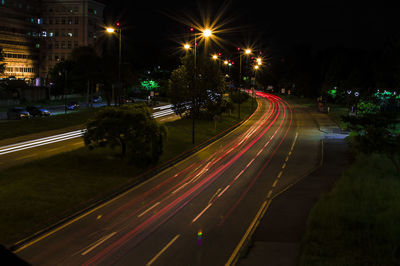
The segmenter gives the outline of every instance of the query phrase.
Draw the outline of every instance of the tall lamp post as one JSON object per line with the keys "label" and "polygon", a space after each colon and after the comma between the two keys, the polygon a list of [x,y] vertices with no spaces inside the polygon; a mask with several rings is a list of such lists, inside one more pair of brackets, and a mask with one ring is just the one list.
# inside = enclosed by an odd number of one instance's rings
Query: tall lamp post
{"label": "tall lamp post", "polygon": [[122,54],[122,29],[120,23],[121,22],[116,22],[116,28],[111,27],[107,27],[106,30],[106,32],[110,34],[117,33],[118,35],[118,44],[119,42],[118,48],[119,46],[118,53],[118,82],[117,95],[114,97],[118,99],[119,100],[114,99],[114,104],[115,106],[118,102],[118,105],[120,105],[120,96],[121,88],[120,90],[121,84],[121,74]]}
{"label": "tall lamp post", "polygon": [[254,71],[254,81],[253,81],[254,83],[251,89],[252,89],[252,108],[253,110],[254,100],[255,94],[256,78],[257,72],[260,68],[261,62],[257,60],[258,62],[258,64],[253,67]]}
{"label": "tall lamp post", "polygon": [[[239,54],[240,52],[239,57],[239,62],[240,60],[239,65],[240,63],[239,70],[239,87],[242,83],[242,59],[243,53],[241,52],[241,48],[238,48]],[[244,55],[248,55],[247,56],[251,54],[252,52],[252,50],[248,48],[244,50]]]}
{"label": "tall lamp post", "polygon": [[[195,107],[196,109],[195,102],[195,96],[197,91],[196,89],[197,69],[197,36],[201,36],[205,38],[206,39],[212,36],[213,33],[212,33],[211,29],[206,28],[200,33],[196,33],[193,27],[191,28],[190,29],[191,33],[193,33],[194,43],[194,75],[192,93],[192,144],[195,144]],[[185,43],[184,48],[187,52],[190,48],[190,45]]]}

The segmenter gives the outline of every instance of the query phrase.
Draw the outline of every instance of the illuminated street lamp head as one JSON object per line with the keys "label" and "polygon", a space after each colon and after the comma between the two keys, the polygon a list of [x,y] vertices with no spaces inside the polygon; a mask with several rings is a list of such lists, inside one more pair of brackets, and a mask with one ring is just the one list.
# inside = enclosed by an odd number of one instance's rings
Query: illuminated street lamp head
{"label": "illuminated street lamp head", "polygon": [[246,49],[245,52],[245,54],[251,54],[251,49]]}
{"label": "illuminated street lamp head", "polygon": [[259,65],[255,65],[254,68],[256,70],[260,69],[259,68]]}
{"label": "illuminated street lamp head", "polygon": [[212,35],[212,31],[209,29],[205,29],[203,32],[203,36],[207,38],[211,36]]}
{"label": "illuminated street lamp head", "polygon": [[229,63],[228,60],[225,60],[224,63],[226,65]]}
{"label": "illuminated street lamp head", "polygon": [[218,59],[218,55],[214,54],[212,57],[214,60]]}
{"label": "illuminated street lamp head", "polygon": [[107,27],[106,29],[107,33],[114,33],[115,31],[115,29],[111,27]]}
{"label": "illuminated street lamp head", "polygon": [[259,66],[260,65],[262,64],[262,59],[261,58],[257,58],[257,62]]}
{"label": "illuminated street lamp head", "polygon": [[185,44],[184,47],[184,49],[188,50],[189,48],[190,50],[190,45],[189,44]]}

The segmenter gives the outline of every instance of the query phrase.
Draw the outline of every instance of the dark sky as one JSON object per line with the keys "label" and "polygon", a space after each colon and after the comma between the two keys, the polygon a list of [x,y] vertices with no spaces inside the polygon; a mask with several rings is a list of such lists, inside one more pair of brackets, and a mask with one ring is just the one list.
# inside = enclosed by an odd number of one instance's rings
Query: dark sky
{"label": "dark sky", "polygon": [[172,55],[179,45],[178,42],[184,39],[184,34],[188,27],[183,24],[182,18],[194,17],[199,22],[202,15],[214,19],[225,6],[221,20],[230,22],[223,28],[230,29],[229,33],[220,32],[219,36],[225,40],[224,48],[232,50],[237,46],[252,45],[260,49],[283,52],[289,47],[297,43],[305,43],[311,45],[315,49],[322,49],[334,45],[341,45],[347,47],[367,49],[380,48],[388,37],[398,36],[399,31],[396,19],[398,9],[392,5],[377,3],[349,4],[350,1],[321,1],[317,4],[305,3],[307,1],[288,1],[282,0],[267,1],[246,0],[238,1],[234,0],[228,1],[188,1],[183,5],[183,1],[170,0],[166,1],[132,1],[112,0],[106,9],[106,17],[110,22],[119,19],[127,30],[126,33],[133,42],[142,44],[144,53],[152,53],[157,49],[157,53]]}

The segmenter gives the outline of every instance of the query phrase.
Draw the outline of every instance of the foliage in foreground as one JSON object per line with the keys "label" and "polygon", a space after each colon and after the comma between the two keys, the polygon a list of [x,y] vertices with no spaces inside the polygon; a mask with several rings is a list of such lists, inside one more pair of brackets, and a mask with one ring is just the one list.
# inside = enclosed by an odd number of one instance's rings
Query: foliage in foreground
{"label": "foliage in foreground", "polygon": [[98,111],[94,119],[87,122],[87,130],[84,136],[85,145],[90,149],[101,147],[109,147],[114,148],[120,146],[122,157],[127,157],[132,161],[139,165],[146,163],[157,162],[163,150],[164,139],[166,135],[166,128],[158,123],[151,115],[150,109],[144,105],[133,105],[135,106],[107,107]]}
{"label": "foliage in foreground", "polygon": [[350,137],[348,137],[348,141],[353,148],[360,152],[363,152],[368,154],[375,153],[385,154],[391,161],[400,175],[400,164],[399,160],[400,156],[400,135],[395,130],[397,122],[399,124],[398,117],[395,113],[378,113],[376,114],[368,114],[358,117],[343,117],[345,121],[350,123],[350,127],[353,131]]}
{"label": "foliage in foreground", "polygon": [[375,154],[369,155],[359,154],[355,162],[338,181],[332,191],[321,198],[311,212],[308,220],[306,233],[303,239],[300,265],[308,266],[319,265],[381,265],[399,265],[400,261],[400,193],[400,181],[389,160],[384,156]]}

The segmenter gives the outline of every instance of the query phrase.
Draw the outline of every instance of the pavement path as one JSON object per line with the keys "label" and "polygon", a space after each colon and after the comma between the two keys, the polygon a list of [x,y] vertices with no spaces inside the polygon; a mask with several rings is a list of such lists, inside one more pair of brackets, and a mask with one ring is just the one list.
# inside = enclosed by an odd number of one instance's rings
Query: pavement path
{"label": "pavement path", "polygon": [[[237,264],[243,266],[267,265],[276,266],[294,266],[299,264],[300,246],[301,240],[306,228],[306,224],[309,212],[323,193],[329,192],[335,181],[342,173],[347,166],[350,159],[344,138],[347,134],[339,134],[336,132],[341,132],[333,121],[325,114],[313,112],[300,106],[296,108],[307,112],[311,115],[319,130],[321,139],[320,152],[314,167],[304,174],[300,174],[300,179],[295,183],[289,189],[272,200],[268,210],[266,212],[248,244],[247,249],[243,250],[242,255]],[[289,170],[282,176],[295,174]]]}

